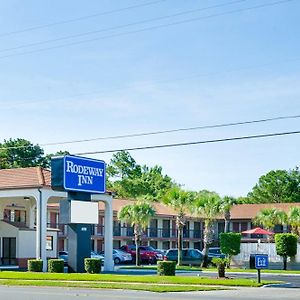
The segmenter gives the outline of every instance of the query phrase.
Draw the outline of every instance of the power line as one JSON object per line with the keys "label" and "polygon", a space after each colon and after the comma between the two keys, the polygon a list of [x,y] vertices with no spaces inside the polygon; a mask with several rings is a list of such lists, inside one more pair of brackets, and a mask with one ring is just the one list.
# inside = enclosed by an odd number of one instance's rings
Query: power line
{"label": "power line", "polygon": [[124,148],[117,149],[111,150],[96,151],[86,152],[74,153],[74,155],[89,155],[98,154],[111,153],[121,151],[126,151],[145,150],[162,148],[166,148],[177,147],[193,145],[202,144],[216,143],[221,142],[236,141],[240,140],[255,139],[271,137],[282,136],[298,134],[300,134],[300,130],[298,131],[293,131],[285,132],[273,133],[256,135],[244,136],[219,139],[218,139],[199,141],[180,143],[169,144],[157,145],[140,147]]}
{"label": "power line", "polygon": [[23,33],[26,32],[33,31],[45,28],[53,27],[54,26],[66,24],[81,21],[88,19],[93,18],[100,16],[112,14],[129,10],[133,9],[147,6],[155,4],[162,2],[164,2],[167,0],[155,0],[157,1],[153,1],[126,7],[121,8],[102,12],[83,16],[76,18],[60,21],[47,24],[34,26],[19,30],[7,32],[5,33],[0,33],[0,37],[6,36]]}
{"label": "power line", "polygon": [[[271,137],[282,136],[286,136],[291,135],[300,134],[300,130],[295,131],[281,132],[275,133],[263,134],[244,136],[225,138],[221,139],[217,139],[198,141],[187,142],[181,143],[167,144],[147,146],[140,147],[124,148],[110,150],[96,151],[85,152],[73,153],[73,155],[89,155],[109,153],[117,152],[122,151],[127,151],[144,150],[164,148],[178,147],[194,145],[205,144],[224,142],[244,140],[257,139],[261,139]],[[24,157],[26,158],[18,159],[22,161],[29,160],[36,158],[37,157]],[[7,159],[3,158],[0,158],[0,162],[1,160],[5,161]]]}
{"label": "power line", "polygon": [[225,3],[219,4],[214,5],[186,11],[181,12],[174,14],[157,17],[144,20],[130,23],[116,26],[103,29],[86,32],[78,34],[70,35],[63,37],[47,40],[39,42],[30,43],[14,47],[2,49],[0,49],[0,52],[5,52],[30,47],[41,45],[54,42],[61,41],[69,39],[96,34],[98,33],[110,31],[118,29],[122,29],[128,27],[144,24],[160,20],[168,19],[171,18],[185,15],[201,11],[203,11],[215,8],[224,7],[226,6],[243,2],[247,1],[249,0],[237,0],[229,2]]}
{"label": "power line", "polygon": [[124,135],[111,136],[94,138],[88,139],[76,140],[64,142],[56,143],[51,143],[43,144],[40,146],[48,146],[68,144],[87,142],[101,140],[119,139],[146,136],[163,134],[170,133],[189,131],[196,130],[210,129],[217,128],[228,127],[233,126],[250,124],[266,122],[281,120],[292,119],[300,118],[300,115],[296,115],[292,116],[281,116],[272,118],[268,118],[255,120],[238,122],[227,123],[211,125],[198,126],[192,127],[173,129],[161,131],[157,131],[140,133]]}
{"label": "power line", "polygon": [[[279,116],[275,117],[252,120],[237,122],[221,123],[217,124],[189,127],[157,131],[147,132],[113,136],[101,137],[86,139],[75,140],[59,142],[56,142],[40,144],[43,147],[48,146],[61,145],[79,143],[95,141],[100,140],[104,140],[119,139],[136,137],[156,135],[171,133],[180,132],[209,129],[227,127],[243,125],[268,122],[282,120],[292,119],[296,119],[300,118],[300,115],[291,115],[287,116]],[[28,148],[32,146],[16,146],[14,147],[4,147],[0,148],[0,150],[9,149],[17,149]]]}
{"label": "power line", "polygon": [[295,0],[282,0],[280,1],[272,2],[254,6],[245,8],[237,9],[221,13],[214,14],[210,15],[187,19],[181,21],[177,21],[164,24],[158,25],[153,26],[126,32],[109,35],[96,38],[72,42],[54,46],[42,48],[34,50],[0,56],[0,59],[11,57],[19,56],[36,53],[42,52],[50,50],[63,48],[67,46],[77,45],[96,41],[103,40],[123,36],[130,35],[143,32],[146,32],[162,28],[165,28],[182,24],[185,24],[197,21],[228,15],[246,11],[254,10],[260,8],[269,7],[290,2]]}

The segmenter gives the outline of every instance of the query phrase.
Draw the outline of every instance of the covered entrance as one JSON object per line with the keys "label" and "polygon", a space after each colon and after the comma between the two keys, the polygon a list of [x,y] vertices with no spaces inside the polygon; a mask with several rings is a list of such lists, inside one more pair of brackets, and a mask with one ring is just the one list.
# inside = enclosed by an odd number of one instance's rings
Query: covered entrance
{"label": "covered entrance", "polygon": [[[17,265],[22,267],[26,267],[28,259],[34,258],[43,260],[43,270],[47,271],[47,258],[52,257],[57,257],[57,249],[58,251],[57,238],[58,230],[50,228],[50,215],[48,215],[47,206],[54,203],[58,204],[62,200],[67,198],[66,192],[55,191],[51,189],[51,171],[37,167],[32,168],[8,169],[0,170],[0,261],[1,265]],[[91,196],[91,201],[97,202],[102,201],[105,203],[105,229],[104,233],[105,243],[105,251],[108,255],[105,256],[104,265],[104,270],[109,271],[113,271],[112,248],[113,250],[112,231],[113,226],[112,211],[112,196],[108,194],[96,194]],[[50,243],[50,239],[53,246],[51,250]]]}

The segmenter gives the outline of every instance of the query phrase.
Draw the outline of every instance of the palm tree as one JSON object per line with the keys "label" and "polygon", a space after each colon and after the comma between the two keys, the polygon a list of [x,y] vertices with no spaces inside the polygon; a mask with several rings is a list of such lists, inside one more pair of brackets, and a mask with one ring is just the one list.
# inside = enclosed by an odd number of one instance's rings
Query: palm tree
{"label": "palm tree", "polygon": [[273,208],[267,208],[263,209],[258,213],[254,219],[254,224],[261,225],[266,229],[269,230],[273,230],[275,225],[283,225],[287,224],[287,216],[285,212],[279,209]]}
{"label": "palm tree", "polygon": [[199,217],[204,219],[204,234],[203,241],[204,245],[203,250],[204,259],[201,267],[208,267],[208,256],[209,246],[213,240],[213,225],[217,217],[221,212],[221,200],[220,196],[216,193],[205,191],[199,193],[197,198],[194,202],[191,208],[192,213]]}
{"label": "palm tree", "polygon": [[224,215],[224,219],[225,223],[224,230],[225,233],[229,232],[229,228],[231,217],[231,209],[233,205],[237,204],[237,202],[235,198],[230,196],[224,196],[221,200],[221,211],[222,211]]}
{"label": "palm tree", "polygon": [[121,208],[118,214],[118,219],[130,223],[134,228],[134,234],[136,249],[136,266],[140,265],[140,255],[139,248],[141,241],[141,237],[144,231],[147,227],[150,220],[156,213],[156,212],[152,205],[144,201],[138,201],[131,204],[127,205]]}
{"label": "palm tree", "polygon": [[291,232],[299,236],[300,234],[300,207],[291,207],[288,213],[288,223],[291,227]]}
{"label": "palm tree", "polygon": [[182,263],[182,255],[183,233],[183,229],[185,225],[186,219],[186,213],[188,210],[193,198],[192,193],[183,190],[179,187],[177,186],[170,189],[163,198],[163,203],[164,203],[172,208],[176,213],[176,225],[177,229],[178,249],[178,265],[180,266]]}

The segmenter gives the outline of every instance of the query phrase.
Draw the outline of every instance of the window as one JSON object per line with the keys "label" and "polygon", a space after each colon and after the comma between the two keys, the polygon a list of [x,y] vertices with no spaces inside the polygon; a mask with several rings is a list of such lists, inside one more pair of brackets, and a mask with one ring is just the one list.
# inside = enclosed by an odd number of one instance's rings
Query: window
{"label": "window", "polygon": [[157,237],[158,235],[158,223],[157,219],[151,219],[150,222],[150,233],[149,231],[150,237]]}
{"label": "window", "polygon": [[191,244],[187,241],[184,241],[183,244],[183,248],[189,248],[189,244]]}
{"label": "window", "polygon": [[239,227],[239,222],[235,222],[231,223],[233,224],[233,232],[240,232]]}
{"label": "window", "polygon": [[53,250],[53,236],[47,236],[46,239],[46,250],[51,251]]}
{"label": "window", "polygon": [[196,238],[200,238],[201,231],[201,227],[200,222],[194,222],[194,236],[192,237]]}
{"label": "window", "polygon": [[163,226],[162,237],[170,237],[170,221],[168,220],[163,220]]}
{"label": "window", "polygon": [[168,241],[164,241],[162,244],[162,249],[166,250],[170,248],[170,242]]}
{"label": "window", "polygon": [[195,250],[191,250],[191,254],[190,252],[191,257],[196,258],[201,258],[202,256],[200,252]]}
{"label": "window", "polygon": [[150,246],[156,249],[158,245],[158,242],[156,241],[150,241]]}

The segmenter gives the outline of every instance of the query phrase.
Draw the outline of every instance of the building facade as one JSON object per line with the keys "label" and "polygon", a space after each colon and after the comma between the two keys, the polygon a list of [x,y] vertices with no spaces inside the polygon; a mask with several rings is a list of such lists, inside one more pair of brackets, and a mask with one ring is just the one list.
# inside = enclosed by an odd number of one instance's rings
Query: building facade
{"label": "building facade", "polygon": [[[50,171],[39,168],[22,169],[0,170],[0,265],[16,265],[24,267],[28,259],[41,257],[45,260],[50,257],[57,257],[58,251],[67,249],[67,234],[68,226],[59,222],[59,200],[67,197],[64,193],[55,192],[51,191]],[[106,249],[105,237],[114,248],[118,248],[125,244],[134,244],[133,228],[129,225],[118,220],[117,213],[124,206],[130,203],[134,200],[120,199],[112,199],[110,195],[104,196],[102,200],[93,199],[98,202],[98,224],[93,225],[91,244],[93,249],[98,252]],[[142,238],[142,243],[158,249],[177,248],[176,213],[170,208],[160,203],[153,203],[156,213],[155,217],[151,219]],[[240,232],[254,227],[252,220],[262,208],[275,207],[287,211],[292,206],[300,206],[300,203],[281,203],[277,204],[244,204],[234,206],[231,210],[230,232]],[[203,220],[187,213],[186,222],[183,234],[183,246],[202,250],[203,244],[203,231],[204,227]],[[217,246],[219,233],[224,231],[224,220],[222,215],[216,217],[216,221],[213,229],[214,245]],[[242,242],[257,242],[259,237],[263,243],[262,236],[243,236]],[[106,197],[111,199],[112,216],[106,213],[107,203],[102,201]],[[40,205],[40,191],[46,195],[42,212]],[[289,230],[281,226],[275,226],[275,232],[281,232]],[[41,219],[46,220],[44,225]],[[107,235],[108,231],[112,233]]]}

